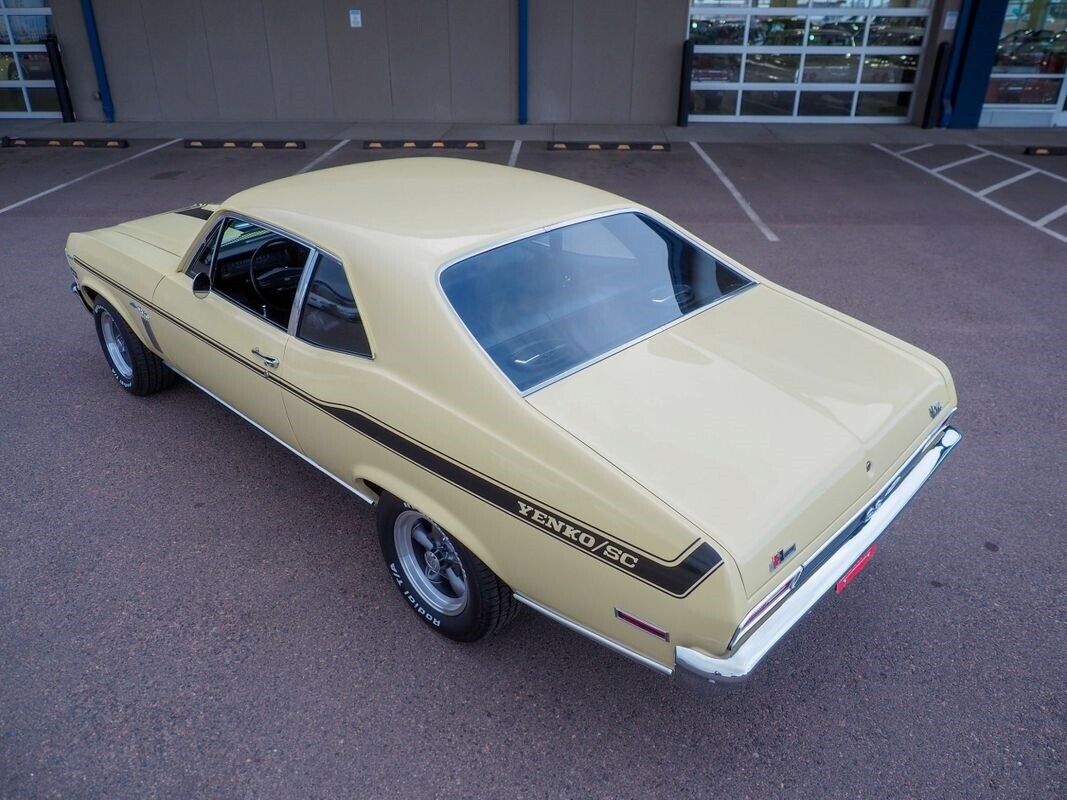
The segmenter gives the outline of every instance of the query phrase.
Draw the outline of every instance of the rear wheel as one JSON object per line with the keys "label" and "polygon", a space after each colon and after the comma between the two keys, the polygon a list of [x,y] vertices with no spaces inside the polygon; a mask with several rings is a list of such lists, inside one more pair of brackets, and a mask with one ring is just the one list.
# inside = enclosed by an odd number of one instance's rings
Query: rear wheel
{"label": "rear wheel", "polygon": [[146,348],[128,325],[109,302],[98,298],[95,302],[93,312],[99,340],[106,359],[116,381],[123,389],[135,395],[146,396],[173,385],[177,377],[156,354]]}
{"label": "rear wheel", "polygon": [[455,641],[472,642],[504,629],[521,608],[509,587],[476,556],[426,515],[384,492],[378,506],[378,532],[383,555],[401,595],[425,623]]}

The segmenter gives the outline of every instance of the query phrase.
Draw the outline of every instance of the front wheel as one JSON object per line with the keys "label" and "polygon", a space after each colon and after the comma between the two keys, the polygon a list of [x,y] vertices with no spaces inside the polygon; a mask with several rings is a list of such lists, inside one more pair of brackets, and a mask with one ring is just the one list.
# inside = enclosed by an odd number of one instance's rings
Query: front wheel
{"label": "front wheel", "polygon": [[170,386],[176,381],[176,374],[154,353],[144,346],[133,331],[111,304],[104,300],[97,298],[93,310],[96,328],[102,349],[116,382],[126,391],[139,396],[147,396]]}
{"label": "front wheel", "polygon": [[456,641],[472,642],[500,631],[514,618],[520,607],[510,588],[476,556],[426,515],[385,492],[379,501],[377,523],[381,548],[392,577],[402,596],[425,623],[440,633]]}

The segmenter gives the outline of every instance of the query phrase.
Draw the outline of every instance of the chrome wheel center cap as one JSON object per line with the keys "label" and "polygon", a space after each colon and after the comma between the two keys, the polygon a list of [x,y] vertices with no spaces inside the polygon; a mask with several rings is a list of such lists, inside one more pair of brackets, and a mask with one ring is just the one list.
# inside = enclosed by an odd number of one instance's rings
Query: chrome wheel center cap
{"label": "chrome wheel center cap", "polygon": [[435,578],[440,573],[441,567],[441,562],[437,555],[431,551],[425,551],[425,560],[427,568],[427,573],[428,577]]}

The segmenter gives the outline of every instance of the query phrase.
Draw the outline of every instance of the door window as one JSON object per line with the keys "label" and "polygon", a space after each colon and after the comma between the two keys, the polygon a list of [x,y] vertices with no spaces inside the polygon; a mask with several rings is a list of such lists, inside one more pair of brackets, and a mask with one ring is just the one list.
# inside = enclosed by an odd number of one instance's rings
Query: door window
{"label": "door window", "polygon": [[301,276],[311,252],[309,247],[250,221],[232,218],[225,221],[215,258],[212,282],[212,290],[251,312],[284,329],[288,326]]}
{"label": "door window", "polygon": [[319,254],[308,287],[297,333],[298,337],[312,344],[334,350],[368,357],[372,355],[362,318],[343,267],[337,260],[324,254]]}

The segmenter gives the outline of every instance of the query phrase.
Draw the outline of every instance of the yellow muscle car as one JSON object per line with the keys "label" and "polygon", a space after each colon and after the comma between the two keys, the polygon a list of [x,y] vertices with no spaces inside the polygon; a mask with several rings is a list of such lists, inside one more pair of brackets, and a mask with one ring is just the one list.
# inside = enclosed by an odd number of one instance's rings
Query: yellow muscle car
{"label": "yellow muscle car", "polygon": [[766,281],[657,213],[604,191],[538,173],[456,159],[415,158],[340,167],[275,181],[237,194],[220,205],[202,205],[70,236],[66,247],[76,293],[93,315],[103,352],[118,385],[134,395],[149,395],[184,377],[376,507],[379,536],[387,567],[405,602],[431,627],[454,640],[473,641],[501,630],[524,604],[662,673],[723,685],[742,680],[822,596],[849,583],[875,553],[875,542],[961,438],[946,422],[957,404],[952,379],[942,362],[907,344]]}

